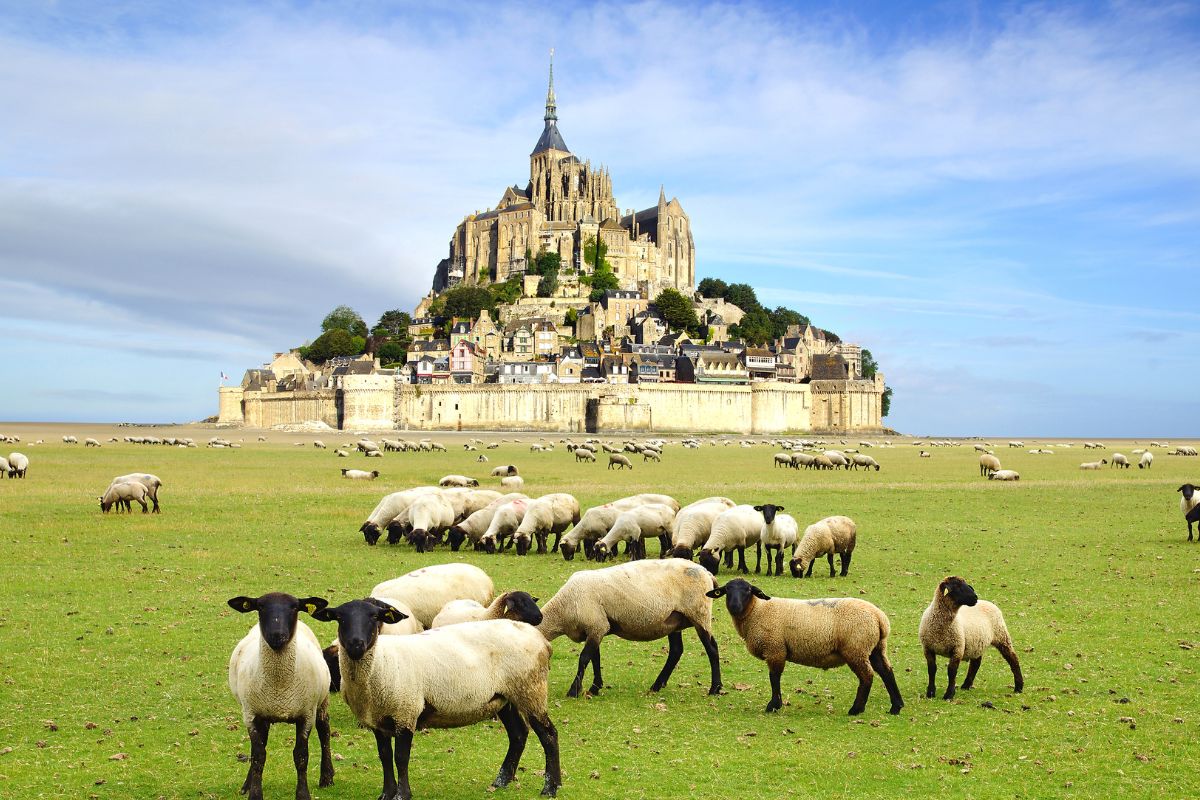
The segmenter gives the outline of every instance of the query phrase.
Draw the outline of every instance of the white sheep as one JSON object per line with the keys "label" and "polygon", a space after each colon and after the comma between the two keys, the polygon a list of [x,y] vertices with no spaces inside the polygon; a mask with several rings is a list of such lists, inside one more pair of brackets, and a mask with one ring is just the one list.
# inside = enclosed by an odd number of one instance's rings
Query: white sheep
{"label": "white sheep", "polygon": [[1152,467],[1154,458],[1153,453],[1147,450],[1142,453],[1138,463],[1139,469],[1148,469]]}
{"label": "white sheep", "polygon": [[1193,537],[1193,526],[1192,521],[1189,517],[1189,512],[1200,505],[1200,488],[1190,483],[1185,483],[1176,490],[1181,493],[1180,508],[1188,523],[1188,541],[1192,541]]}
{"label": "white sheep", "polygon": [[632,470],[634,466],[628,457],[620,453],[610,453],[608,461],[608,469],[613,470],[614,466],[618,469],[624,469],[627,467]]}
{"label": "white sheep", "polygon": [[319,449],[327,449],[327,447],[323,441],[319,440],[314,440],[313,443],[314,448]]}
{"label": "white sheep", "polygon": [[773,458],[773,463],[776,468],[781,467],[791,467],[793,460],[793,454],[789,453],[776,453]]}
{"label": "white sheep", "polygon": [[131,508],[131,503],[136,502],[141,505],[143,513],[147,513],[148,509],[146,498],[148,491],[145,486],[138,482],[112,483],[99,499],[101,511],[106,513],[116,505],[118,514],[123,508],[128,512]]}
{"label": "white sheep", "polygon": [[707,593],[710,598],[724,597],[735,627],[752,655],[767,662],[772,691],[771,698],[764,710],[769,714],[782,708],[781,678],[786,662],[824,669],[847,665],[860,681],[855,699],[849,710],[850,716],[864,712],[873,681],[873,673],[880,674],[892,702],[888,713],[899,714],[904,705],[887,653],[887,640],[890,633],[890,620],[877,606],[858,598],[793,599],[773,598],[739,577]]}
{"label": "white sheep", "polygon": [[948,657],[947,686],[943,699],[950,701],[956,694],[955,682],[958,666],[965,658],[969,663],[968,671],[962,686],[964,690],[971,689],[985,650],[992,645],[998,650],[1011,668],[1014,678],[1014,691],[1018,693],[1023,690],[1023,678],[1017,655],[1000,609],[988,601],[979,600],[973,588],[960,577],[948,577],[939,583],[932,601],[923,614],[919,629],[919,636],[926,658],[928,674],[927,698],[935,697],[936,656]]}
{"label": "white sheep", "polygon": [[85,439],[85,447],[94,447],[98,448],[102,446],[98,440],[89,437]]}
{"label": "white sheep", "polygon": [[415,636],[376,636],[380,624],[398,621],[404,615],[384,603],[360,600],[318,610],[315,618],[338,623],[339,661],[343,679],[343,696],[360,724],[373,730],[383,771],[382,799],[410,800],[409,758],[416,729],[460,727],[499,717],[509,737],[509,747],[493,786],[502,788],[514,780],[528,731],[532,727],[546,754],[542,795],[554,797],[561,782],[558,736],[547,710],[550,645],[531,625],[504,619],[450,625]]}
{"label": "white sheep", "polygon": [[582,446],[575,448],[574,453],[576,462],[581,462],[581,461],[594,463],[596,460],[596,456],[595,452],[588,448]]}
{"label": "white sheep", "polygon": [[500,486],[506,491],[517,491],[524,488],[525,483],[522,476],[516,475],[501,477]]}
{"label": "white sheep", "polygon": [[1131,466],[1127,456],[1120,453],[1113,453],[1111,460],[1111,467],[1109,468],[1118,467],[1127,469]]}
{"label": "white sheep", "polygon": [[[146,495],[153,503],[153,513],[160,513],[160,507],[157,496],[158,491],[162,486],[162,480],[155,475],[147,473],[131,473],[113,478],[110,485],[120,483],[140,483],[147,489]],[[129,504],[125,502],[125,509],[129,511]]]}
{"label": "white sheep", "polygon": [[569,527],[580,520],[580,507],[576,497],[567,493],[551,493],[537,498],[529,502],[520,524],[513,534],[517,555],[527,555],[532,544],[536,541],[538,554],[547,553],[547,539],[550,534],[556,534],[555,549],[560,542],[562,534]]}
{"label": "white sheep", "polygon": [[482,570],[472,565],[457,562],[423,567],[396,578],[379,583],[370,591],[370,596],[380,598],[393,598],[410,607],[415,617],[427,628],[431,626],[434,618],[446,603],[458,599],[470,599],[485,605],[492,601],[494,594],[494,585],[491,578]]}
{"label": "white sheep", "polygon": [[752,505],[738,505],[719,514],[713,521],[709,535],[696,559],[715,576],[719,571],[720,561],[723,554],[726,567],[732,569],[734,550],[738,557],[738,569],[744,573],[749,573],[745,561],[745,548],[752,544],[756,547],[756,572],[761,572],[761,547],[760,536],[763,525],[763,517]]}
{"label": "white sheep", "polygon": [[10,465],[8,459],[4,456],[0,454],[0,476],[7,478],[13,477],[10,473]]}
{"label": "white sheep", "polygon": [[1020,481],[1020,474],[1014,470],[1004,469],[993,472],[988,476],[990,480],[1001,481]]}
{"label": "white sheep", "polygon": [[1099,470],[1102,466],[1107,465],[1108,461],[1104,458],[1099,461],[1089,462],[1084,462],[1079,465],[1080,470]]}
{"label": "white sheep", "polygon": [[479,480],[462,475],[452,474],[444,476],[439,480],[438,485],[444,488],[458,487],[463,488],[479,486]]}
{"label": "white sheep", "polygon": [[857,528],[856,524],[851,518],[841,515],[835,515],[821,520],[808,526],[794,548],[789,564],[793,577],[811,577],[815,559],[823,555],[827,557],[831,578],[835,575],[833,557],[835,553],[839,555],[841,564],[841,576],[846,577],[856,544]]}
{"label": "white sheep", "polygon": [[378,477],[380,473],[376,470],[372,471],[367,471],[355,469],[342,469],[341,472],[343,478],[354,480],[373,480]]}
{"label": "white sheep", "polygon": [[311,615],[328,605],[323,598],[300,598],[281,593],[270,593],[257,598],[241,596],[230,599],[227,604],[240,613],[257,612],[258,622],[233,650],[229,663],[228,682],[231,692],[240,704],[243,721],[251,742],[250,767],[241,791],[254,800],[262,799],[262,780],[269,729],[273,722],[295,723],[296,735],[293,758],[297,774],[296,799],[305,800],[309,797],[307,777],[309,739],[312,729],[316,726],[321,748],[320,787],[332,786],[334,773],[330,744],[328,699],[331,677],[315,634],[297,616],[302,609]]}
{"label": "white sheep", "polygon": [[525,515],[531,501],[522,499],[515,499],[498,506],[487,529],[480,538],[480,547],[491,555],[506,548],[511,542],[506,543],[515,533]]}
{"label": "white sheep", "polygon": [[986,453],[979,456],[980,476],[989,476],[996,471],[1001,469],[1001,463],[997,457],[991,454]]}
{"label": "white sheep", "polygon": [[842,452],[835,450],[826,450],[821,454],[832,464],[834,468],[839,468],[848,467],[849,461]]}
{"label": "white sheep", "polygon": [[707,540],[711,531],[713,521],[722,513],[736,505],[731,499],[722,497],[712,497],[697,501],[681,509],[672,524],[671,541],[671,557],[691,559],[694,549],[703,545]]}
{"label": "white sheep", "polygon": [[7,463],[8,479],[18,478],[25,479],[30,462],[27,456],[19,452],[11,452],[7,459]]}
{"label": "white sheep", "polygon": [[523,591],[510,591],[498,595],[489,605],[485,606],[473,600],[461,599],[447,603],[433,620],[432,628],[438,628],[453,624],[494,619],[508,619],[536,626],[542,621],[542,614],[537,605],[538,599]]}
{"label": "white sheep", "polygon": [[458,551],[464,541],[470,539],[478,549],[481,538],[488,528],[497,509],[502,505],[513,500],[529,500],[526,495],[519,493],[509,493],[491,501],[483,507],[473,512],[457,523],[448,532],[447,537],[453,551]]}
{"label": "white sheep", "polygon": [[873,467],[877,472],[882,468],[873,457],[860,454],[854,454],[851,459],[851,468],[856,470],[860,466],[865,468],[869,471]]}
{"label": "white sheep", "polygon": [[661,537],[669,534],[676,511],[669,506],[659,503],[649,503],[624,511],[617,516],[606,535],[597,542],[593,550],[595,559],[600,562],[606,561],[610,554],[614,556],[618,544],[625,541],[627,552],[632,548],[634,560],[645,558],[645,540],[646,536]]}
{"label": "white sheep", "polygon": [[610,634],[632,641],[651,641],[667,637],[669,657],[650,690],[657,692],[665,686],[683,651],[681,631],[693,626],[708,656],[711,676],[709,695],[719,694],[722,688],[718,648],[712,633],[712,601],[704,594],[716,586],[715,579],[703,569],[690,562],[678,559],[654,559],[637,561],[605,568],[574,572],[560,589],[542,608],[543,620],[539,629],[549,642],[564,634],[576,643],[584,643],[568,696],[577,697],[580,693],[585,669],[590,662],[593,669],[593,681],[588,693],[596,695],[603,686],[600,658],[601,640]]}
{"label": "white sheep", "polygon": [[647,447],[642,450],[643,458],[643,462],[652,461],[657,463],[661,463],[661,453],[658,451]]}
{"label": "white sheep", "polygon": [[768,577],[772,574],[772,558],[771,549],[775,550],[775,575],[782,576],[783,549],[794,549],[798,536],[798,523],[791,515],[780,513],[785,510],[784,506],[769,504],[753,506],[763,516],[763,526],[759,536],[766,554]]}
{"label": "white sheep", "polygon": [[438,492],[438,487],[423,486],[389,494],[383,497],[360,528],[368,545],[375,545],[384,529],[388,528],[400,513],[406,510],[417,497],[424,494]]}
{"label": "white sheep", "polygon": [[[419,553],[432,549],[445,533],[456,521],[457,517],[454,505],[445,494],[431,493],[418,496],[407,510],[411,529],[408,535],[409,541]],[[393,543],[393,531],[389,526],[389,543]]]}
{"label": "white sheep", "polygon": [[489,474],[493,477],[499,477],[514,476],[519,474],[518,468],[514,465],[502,465],[494,467]]}

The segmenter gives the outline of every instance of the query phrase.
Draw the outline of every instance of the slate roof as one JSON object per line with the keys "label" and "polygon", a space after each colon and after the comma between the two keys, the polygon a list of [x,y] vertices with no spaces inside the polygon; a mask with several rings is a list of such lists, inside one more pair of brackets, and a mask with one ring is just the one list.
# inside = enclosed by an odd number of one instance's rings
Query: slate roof
{"label": "slate roof", "polygon": [[570,152],[557,127],[556,121],[552,119],[546,120],[544,129],[533,150],[531,156],[547,150],[553,149],[565,152]]}

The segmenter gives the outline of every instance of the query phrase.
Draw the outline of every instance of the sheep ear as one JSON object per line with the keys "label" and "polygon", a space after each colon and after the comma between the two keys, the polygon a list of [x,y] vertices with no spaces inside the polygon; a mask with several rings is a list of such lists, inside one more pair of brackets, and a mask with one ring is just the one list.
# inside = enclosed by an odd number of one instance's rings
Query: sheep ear
{"label": "sheep ear", "polygon": [[767,595],[760,589],[756,587],[752,588],[752,595],[762,600],[770,600],[771,598]]}
{"label": "sheep ear", "polygon": [[257,610],[257,599],[244,596],[238,596],[226,601],[230,607],[239,612],[244,613]]}
{"label": "sheep ear", "polygon": [[778,512],[785,511],[785,507],[781,506],[776,506],[776,511]]}
{"label": "sheep ear", "polygon": [[377,619],[383,623],[394,624],[408,618],[409,616],[390,606],[387,606],[380,609]]}
{"label": "sheep ear", "polygon": [[314,615],[319,610],[328,606],[328,601],[320,597],[300,598],[298,601],[300,608],[310,615]]}
{"label": "sheep ear", "polygon": [[753,507],[755,511],[762,512],[764,507],[761,505],[757,505]]}
{"label": "sheep ear", "polygon": [[338,621],[338,613],[336,608],[322,607],[317,609],[314,611],[310,612],[312,617],[317,620],[327,622]]}
{"label": "sheep ear", "polygon": [[947,586],[943,588],[943,596],[948,596],[949,592],[949,587]]}
{"label": "sheep ear", "polygon": [[719,598],[725,595],[726,591],[724,587],[718,587],[705,593],[707,597],[714,598]]}

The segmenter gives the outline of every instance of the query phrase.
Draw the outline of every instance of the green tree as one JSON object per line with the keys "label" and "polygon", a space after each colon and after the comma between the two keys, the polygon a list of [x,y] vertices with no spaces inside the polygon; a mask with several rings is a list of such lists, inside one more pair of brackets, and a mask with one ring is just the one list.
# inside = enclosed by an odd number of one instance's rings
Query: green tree
{"label": "green tree", "polygon": [[390,341],[381,345],[376,353],[382,365],[387,366],[393,364],[405,362],[407,353],[407,347],[395,341]]}
{"label": "green tree", "polygon": [[323,332],[339,329],[348,332],[349,334],[365,338],[369,334],[366,324],[361,316],[347,305],[340,305],[331,311],[322,321],[321,328]]}
{"label": "green tree", "polygon": [[393,309],[383,313],[372,332],[379,332],[391,338],[403,338],[408,336],[408,327],[412,321],[411,314],[397,309]]}
{"label": "green tree", "polygon": [[890,411],[890,408],[893,391],[891,387],[886,387],[881,398],[881,417],[887,417]]}
{"label": "green tree", "polygon": [[578,314],[575,308],[569,308],[565,315],[565,324],[575,328],[578,321]]}
{"label": "green tree", "polygon": [[558,288],[558,278],[561,265],[561,256],[556,252],[547,252],[543,251],[537,256],[532,265],[532,272],[540,276],[537,292],[538,297],[551,297]]}
{"label": "green tree", "polygon": [[727,301],[732,303],[740,308],[744,311],[751,311],[762,308],[757,298],[754,290],[750,285],[742,283],[737,283],[733,284],[729,284],[726,294],[724,296]]}
{"label": "green tree", "polygon": [[861,352],[861,373],[863,378],[868,379],[873,379],[878,369],[878,365],[873,355],[870,350],[864,348]]}
{"label": "green tree", "polygon": [[504,282],[491,284],[488,289],[494,300],[493,307],[497,304],[511,304],[516,302],[520,298],[522,290],[521,281],[519,277],[514,276]]}
{"label": "green tree", "polygon": [[784,336],[789,326],[796,325],[802,326],[809,324],[809,319],[800,313],[782,306],[780,306],[769,312],[772,325],[772,339],[778,339]]}
{"label": "green tree", "polygon": [[603,241],[599,241],[599,252],[597,252],[597,241],[596,237],[592,236],[585,241],[584,248],[584,266],[592,268],[593,272],[597,272],[602,269],[606,269],[612,273],[612,265],[607,261],[606,257],[608,246]]}
{"label": "green tree", "polygon": [[652,301],[671,330],[686,331],[694,328],[699,324],[691,301],[676,290],[668,288],[664,290]]}
{"label": "green tree", "polygon": [[361,345],[356,346],[354,339],[349,332],[341,328],[332,328],[322,334],[307,347],[307,357],[317,363],[322,363],[333,357],[358,355],[361,351]]}
{"label": "green tree", "polygon": [[724,298],[728,291],[728,284],[723,280],[712,278],[704,278],[700,282],[697,288],[701,295],[706,298]]}
{"label": "green tree", "polygon": [[603,261],[601,269],[592,274],[590,283],[591,287],[589,298],[592,302],[598,302],[607,292],[617,290],[620,285],[619,280],[606,261]]}
{"label": "green tree", "polygon": [[445,302],[444,313],[451,317],[459,317],[474,319],[478,317],[480,310],[494,311],[496,302],[491,292],[482,287],[461,285],[447,291],[442,296]]}
{"label": "green tree", "polygon": [[730,326],[731,335],[744,340],[748,345],[761,345],[772,339],[772,332],[771,320],[766,311],[759,306],[746,312],[739,324]]}

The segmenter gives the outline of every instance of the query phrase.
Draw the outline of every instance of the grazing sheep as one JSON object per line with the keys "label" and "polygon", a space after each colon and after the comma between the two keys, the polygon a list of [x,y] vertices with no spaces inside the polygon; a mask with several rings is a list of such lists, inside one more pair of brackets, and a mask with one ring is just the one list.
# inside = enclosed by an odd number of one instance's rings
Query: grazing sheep
{"label": "grazing sheep", "polygon": [[720,559],[724,556],[726,568],[732,568],[734,551],[738,557],[738,569],[744,573],[749,573],[745,561],[745,548],[752,544],[756,547],[756,573],[761,571],[761,543],[759,538],[763,525],[763,516],[751,505],[738,505],[719,514],[713,521],[709,535],[697,557],[697,561],[715,576],[719,573]]}
{"label": "grazing sheep", "polygon": [[711,676],[709,695],[720,694],[722,687],[717,643],[712,634],[712,601],[704,594],[716,586],[716,580],[700,567],[678,558],[637,561],[600,569],[576,571],[542,608],[543,620],[538,628],[549,642],[562,635],[584,645],[579,657],[577,671],[568,693],[569,698],[580,695],[584,673],[589,662],[593,669],[593,681],[588,693],[597,695],[603,686],[600,658],[600,642],[609,633],[630,641],[651,641],[667,637],[669,657],[650,690],[656,692],[665,686],[683,651],[681,631],[693,626],[708,656]]}
{"label": "grazing sheep", "polygon": [[650,448],[644,448],[642,452],[643,456],[643,462],[650,461],[661,462],[661,453]]}
{"label": "grazing sheep", "polygon": [[373,480],[380,475],[379,470],[369,471],[354,469],[348,469],[342,468],[341,473],[344,478],[355,480]]}
{"label": "grazing sheep", "polygon": [[470,539],[478,549],[481,538],[488,528],[497,509],[502,505],[513,500],[529,500],[526,495],[519,493],[509,493],[491,501],[482,508],[473,512],[450,528],[447,537],[453,551],[457,552],[464,541]]}
{"label": "grazing sheep", "polygon": [[507,619],[449,625],[417,636],[377,636],[380,624],[399,621],[404,615],[386,603],[357,600],[336,607],[319,609],[314,618],[338,623],[339,661],[343,679],[343,696],[360,724],[373,730],[383,773],[382,800],[410,800],[409,761],[413,738],[418,728],[460,727],[499,717],[509,737],[509,748],[492,787],[502,788],[514,780],[530,726],[534,731],[546,754],[542,795],[554,797],[561,782],[557,733],[547,711],[550,646],[534,627]]}
{"label": "grazing sheep", "polygon": [[873,468],[878,472],[881,468],[874,458],[866,455],[856,454],[851,457],[851,469],[856,469],[861,466],[868,470]]}
{"label": "grazing sheep", "polygon": [[101,443],[97,440],[93,438],[86,438],[84,444],[85,442],[85,447],[101,447]]}
{"label": "grazing sheep", "polygon": [[479,486],[479,480],[460,475],[453,474],[442,477],[437,484],[442,488],[458,487],[462,488],[475,487]]}
{"label": "grazing sheep", "polygon": [[1181,493],[1180,509],[1188,523],[1188,541],[1192,541],[1193,537],[1192,522],[1193,521],[1189,514],[1194,508],[1200,507],[1200,489],[1191,483],[1185,483],[1176,490]]}
{"label": "grazing sheep", "polygon": [[135,501],[141,505],[143,513],[147,513],[148,505],[145,499],[149,492],[143,484],[136,482],[128,482],[124,483],[113,483],[99,499],[101,511],[106,513],[116,504],[118,514],[124,507],[128,512],[131,508],[131,503]]}
{"label": "grazing sheep", "polygon": [[736,505],[732,500],[722,497],[713,497],[695,502],[679,510],[672,524],[670,556],[691,560],[693,551],[707,541],[714,521],[720,514]]}
{"label": "grazing sheep", "polygon": [[1100,461],[1094,462],[1084,462],[1079,465],[1080,470],[1098,470],[1103,466],[1108,464],[1107,459],[1101,459]]}
{"label": "grazing sheep", "polygon": [[313,445],[315,449],[327,449],[327,447],[323,441],[319,440],[314,440]]}
{"label": "grazing sheep", "polygon": [[470,599],[485,605],[492,601],[494,594],[494,585],[490,577],[482,569],[465,563],[447,563],[420,568],[399,577],[379,583],[370,591],[370,596],[380,598],[393,598],[410,607],[415,617],[427,628],[431,625],[438,612],[450,601],[458,599]]}
{"label": "grazing sheep", "polygon": [[438,487],[425,486],[388,494],[377,505],[360,528],[368,545],[375,545],[385,529],[404,511],[409,507],[416,498],[424,494],[438,492]]}
{"label": "grazing sheep", "polygon": [[7,459],[7,463],[8,479],[19,478],[24,479],[29,465],[29,460],[27,456],[18,452],[11,452]]}
{"label": "grazing sheep", "polygon": [[228,667],[228,685],[241,707],[243,721],[251,742],[250,767],[241,791],[253,800],[262,800],[262,780],[269,730],[273,722],[295,723],[296,735],[293,758],[297,774],[296,800],[306,800],[310,797],[307,778],[309,737],[315,725],[321,748],[320,787],[332,786],[334,773],[330,744],[328,697],[331,678],[316,636],[297,616],[302,609],[311,615],[328,605],[319,597],[299,598],[283,593],[269,593],[257,598],[238,596],[227,601],[230,607],[241,613],[257,612],[258,622],[233,650]]}
{"label": "grazing sheep", "polygon": [[1001,481],[1020,481],[1020,476],[1018,472],[1014,470],[997,470],[988,476],[990,480]]}
{"label": "grazing sheep", "polygon": [[889,713],[899,714],[904,705],[887,653],[887,639],[890,633],[890,622],[884,612],[870,602],[856,598],[835,598],[807,600],[772,598],[745,580],[738,578],[708,592],[710,598],[724,597],[735,627],[751,654],[768,663],[772,694],[764,712],[777,712],[782,707],[781,676],[787,662],[824,669],[848,665],[859,680],[858,691],[848,714],[856,715],[864,712],[875,672],[882,678],[891,702]]}
{"label": "grazing sheep", "polygon": [[379,445],[372,441],[363,439],[356,442],[356,448],[361,452],[365,454],[372,452],[379,452]]}
{"label": "grazing sheep", "polygon": [[1018,693],[1023,690],[1023,678],[1017,655],[1000,609],[988,601],[979,600],[973,588],[960,577],[948,577],[939,583],[932,601],[923,614],[919,629],[919,636],[926,658],[928,674],[927,698],[935,697],[936,656],[948,657],[947,676],[948,685],[942,699],[951,700],[956,694],[955,682],[958,666],[964,658],[970,663],[962,687],[965,691],[972,687],[984,653],[989,646],[994,646],[1009,664],[1014,677],[1014,691]]}
{"label": "grazing sheep", "polygon": [[64,435],[61,440],[66,444],[77,444],[78,442],[77,438],[72,435]]}
{"label": "grazing sheep", "polygon": [[988,476],[1002,468],[999,459],[994,455],[985,453],[979,457],[979,467],[981,476]]}
{"label": "grazing sheep", "polygon": [[537,605],[538,599],[523,591],[511,591],[500,594],[487,607],[473,600],[464,599],[452,601],[445,606],[434,619],[431,628],[437,628],[458,623],[498,619],[508,619],[536,626],[542,622],[542,614]]}
{"label": "grazing sheep", "polygon": [[627,467],[633,470],[633,465],[629,458],[622,454],[618,453],[610,453],[608,463],[608,469],[613,469],[615,465],[619,469],[623,469]]}
{"label": "grazing sheep", "polygon": [[594,463],[596,460],[596,455],[592,450],[582,447],[577,447],[574,452],[576,462],[585,461]]}
{"label": "grazing sheep", "polygon": [[[449,527],[455,523],[457,515],[450,499],[444,494],[425,494],[415,499],[407,511],[412,529],[408,535],[409,541],[419,553],[431,550],[440,540]],[[399,540],[399,533],[389,524],[388,544],[396,544]]]}
{"label": "grazing sheep", "polygon": [[[153,513],[160,513],[160,507],[156,494],[162,485],[161,479],[151,473],[133,473],[119,476],[112,479],[111,484],[124,483],[141,483],[147,490],[146,496],[153,502]],[[126,512],[130,510],[129,503],[124,503]]]}
{"label": "grazing sheep", "polygon": [[481,548],[491,555],[507,548],[506,540],[513,536],[523,519],[531,501],[524,499],[514,499],[497,507],[487,529],[480,538],[479,543]]}
{"label": "grazing sheep", "polygon": [[649,503],[625,511],[618,515],[606,535],[596,543],[593,551],[595,560],[603,563],[610,555],[615,556],[616,549],[620,542],[626,542],[627,553],[632,548],[631,558],[635,560],[645,558],[645,537],[662,537],[669,534],[676,512],[669,506],[659,503]]}
{"label": "grazing sheep", "polygon": [[815,460],[814,456],[804,453],[792,453],[790,459],[790,466],[795,469],[798,469],[802,466],[806,468],[811,468]]}
{"label": "grazing sheep", "polygon": [[516,491],[523,489],[525,484],[524,479],[518,475],[513,475],[501,478],[500,485],[502,489],[509,492]]}
{"label": "grazing sheep", "polygon": [[846,577],[856,544],[857,524],[847,516],[837,515],[822,519],[808,526],[795,547],[788,566],[794,578],[811,577],[816,558],[823,555],[827,557],[831,577],[835,576],[833,557],[835,553],[839,555],[841,566],[841,576]]}
{"label": "grazing sheep", "polygon": [[476,460],[479,463],[486,463],[490,460],[485,454],[479,454]]}
{"label": "grazing sheep", "polygon": [[529,501],[524,515],[513,535],[517,553],[522,556],[527,554],[532,543],[536,541],[538,554],[546,554],[547,537],[551,534],[556,534],[555,548],[559,544],[563,532],[572,525],[580,520],[580,507],[576,498],[569,493],[551,493]]}
{"label": "grazing sheep", "polygon": [[1154,456],[1150,451],[1143,451],[1139,460],[1139,469],[1148,469],[1152,467]]}
{"label": "grazing sheep", "polygon": [[1115,467],[1119,467],[1127,469],[1130,467],[1130,463],[1128,459],[1124,454],[1118,453],[1114,453],[1112,456],[1110,468]]}
{"label": "grazing sheep", "polygon": [[1024,441],[1014,440],[1016,441],[1010,441],[1007,443],[1009,448],[1024,448]]}
{"label": "grazing sheep", "polygon": [[14,477],[10,473],[10,465],[8,459],[0,454],[0,475],[6,478],[10,478]]}
{"label": "grazing sheep", "polygon": [[785,510],[783,506],[765,504],[754,506],[755,510],[761,513],[763,518],[763,527],[759,537],[766,552],[767,572],[768,577],[772,574],[772,559],[771,550],[775,549],[775,575],[782,576],[782,557],[784,548],[794,548],[798,537],[798,524],[792,515],[778,513]]}
{"label": "grazing sheep", "polygon": [[336,457],[343,457],[341,458],[349,457],[349,453],[344,450],[339,449],[335,451]]}
{"label": "grazing sheep", "polygon": [[501,465],[493,468],[489,474],[493,477],[497,477],[514,476],[519,474],[518,469],[515,465]]}
{"label": "grazing sheep", "polygon": [[827,450],[821,454],[828,459],[833,468],[840,469],[849,466],[849,461],[842,452],[835,450]]}
{"label": "grazing sheep", "polygon": [[826,470],[831,470],[835,468],[835,465],[832,459],[828,456],[824,454],[818,454],[813,457],[813,462],[807,467],[811,469]]}

